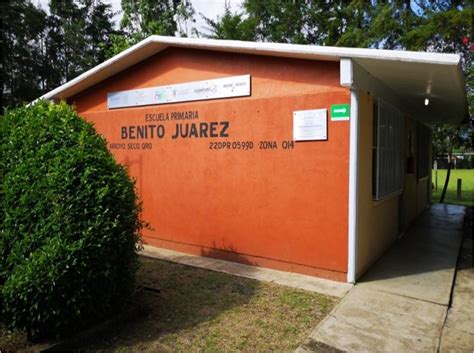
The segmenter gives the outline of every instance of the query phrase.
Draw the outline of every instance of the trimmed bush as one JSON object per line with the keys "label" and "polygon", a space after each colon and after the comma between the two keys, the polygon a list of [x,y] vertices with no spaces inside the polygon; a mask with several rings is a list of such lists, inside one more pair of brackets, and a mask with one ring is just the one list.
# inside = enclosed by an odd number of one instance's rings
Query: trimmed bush
{"label": "trimmed bush", "polygon": [[141,245],[139,234],[143,225],[139,217],[141,209],[136,195],[134,182],[130,180],[125,168],[117,163],[106,147],[106,141],[96,133],[94,127],[76,114],[69,105],[41,102],[8,111],[0,119],[1,158],[0,169],[2,186],[1,197],[0,282],[2,319],[8,327],[26,331],[30,337],[65,334],[105,317],[117,310],[129,299],[134,289],[135,274],[138,264],[137,251]]}

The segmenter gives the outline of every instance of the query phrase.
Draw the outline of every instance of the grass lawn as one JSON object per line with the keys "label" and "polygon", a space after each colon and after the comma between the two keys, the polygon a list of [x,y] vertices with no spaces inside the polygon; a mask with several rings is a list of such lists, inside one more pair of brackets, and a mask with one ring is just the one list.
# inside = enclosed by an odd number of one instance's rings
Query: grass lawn
{"label": "grass lawn", "polygon": [[[459,169],[451,171],[450,179],[445,199],[445,203],[456,204],[468,206],[474,206],[474,169]],[[438,170],[438,191],[433,190],[432,197],[433,202],[439,202],[446,177],[447,170]],[[462,178],[462,196],[461,200],[457,200],[457,179]],[[435,184],[435,171],[432,169],[432,180],[434,186]]]}
{"label": "grass lawn", "polygon": [[[141,261],[142,265],[138,275],[138,284],[154,288],[159,288],[162,292],[139,291],[134,304],[139,312],[136,318],[119,323],[110,331],[91,342],[84,342],[83,346],[76,348],[93,351],[150,352],[201,351],[206,352],[239,351],[293,351],[306,337],[322,318],[324,318],[337,302],[336,298],[226,274],[143,257]],[[16,351],[15,346],[5,346],[5,334],[0,336],[0,347]],[[17,348],[24,348],[24,341],[17,335],[14,339],[20,344]]]}

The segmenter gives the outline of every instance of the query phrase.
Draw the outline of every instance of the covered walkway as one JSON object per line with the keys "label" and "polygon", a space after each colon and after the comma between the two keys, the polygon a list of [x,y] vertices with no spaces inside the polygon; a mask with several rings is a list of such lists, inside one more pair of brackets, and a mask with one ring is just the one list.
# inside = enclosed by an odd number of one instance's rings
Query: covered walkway
{"label": "covered walkway", "polygon": [[[417,222],[369,271],[332,312],[320,324],[300,348],[300,352],[312,351],[320,342],[345,351],[359,351],[396,352],[411,351],[436,352],[440,350],[442,333],[445,326],[456,272],[456,267],[462,236],[464,213],[464,207],[438,204],[431,207]],[[465,307],[464,318],[470,322],[474,317],[473,308]],[[466,349],[472,343],[473,335],[464,335]]]}

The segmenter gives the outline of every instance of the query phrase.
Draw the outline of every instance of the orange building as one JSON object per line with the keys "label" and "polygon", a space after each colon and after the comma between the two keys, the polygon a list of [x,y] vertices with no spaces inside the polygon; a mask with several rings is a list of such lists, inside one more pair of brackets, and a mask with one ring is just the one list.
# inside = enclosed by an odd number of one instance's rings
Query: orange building
{"label": "orange building", "polygon": [[430,203],[430,123],[436,121],[460,121],[468,112],[459,55],[261,43],[152,36],[45,95],[42,99],[63,100],[75,105],[79,114],[94,124],[105,137],[118,161],[128,166],[130,174],[137,179],[138,190],[144,206],[143,217],[153,228],[144,232],[144,240],[151,245],[193,254],[220,258],[276,269],[353,282],[370,266]]}

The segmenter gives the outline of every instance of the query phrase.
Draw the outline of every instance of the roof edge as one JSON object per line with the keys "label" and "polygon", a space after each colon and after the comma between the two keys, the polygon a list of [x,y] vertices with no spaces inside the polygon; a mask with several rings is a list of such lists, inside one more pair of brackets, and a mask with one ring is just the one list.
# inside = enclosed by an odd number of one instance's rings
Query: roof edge
{"label": "roof edge", "polygon": [[[120,71],[138,63],[168,47],[183,47],[208,50],[225,51],[262,55],[292,57],[319,60],[337,61],[343,58],[399,61],[436,64],[443,65],[458,66],[461,59],[459,54],[448,54],[378,49],[354,48],[307,45],[261,42],[254,42],[230,40],[221,40],[197,38],[187,38],[152,35],[73,79],[39,97],[39,99],[51,100],[61,98],[67,98],[84,90],[91,86],[100,82]],[[91,82],[81,89],[68,95],[60,94],[70,90],[74,92],[73,88],[91,78]],[[133,55],[137,55],[136,59],[120,67],[120,62]],[[95,81],[91,77],[110,69],[110,74],[105,73],[102,79]],[[150,50],[146,52],[148,46]]]}
{"label": "roof edge", "polygon": [[214,49],[234,49],[249,50],[259,52],[306,54],[320,55],[325,56],[342,58],[348,57],[355,58],[378,59],[400,61],[398,60],[426,63],[433,63],[445,65],[457,65],[461,59],[459,54],[453,54],[429,52],[422,52],[399,50],[341,47],[308,45],[282,43],[260,42],[255,42],[232,40],[194,38],[172,37],[152,35],[153,41],[172,46],[202,47],[206,47]]}

